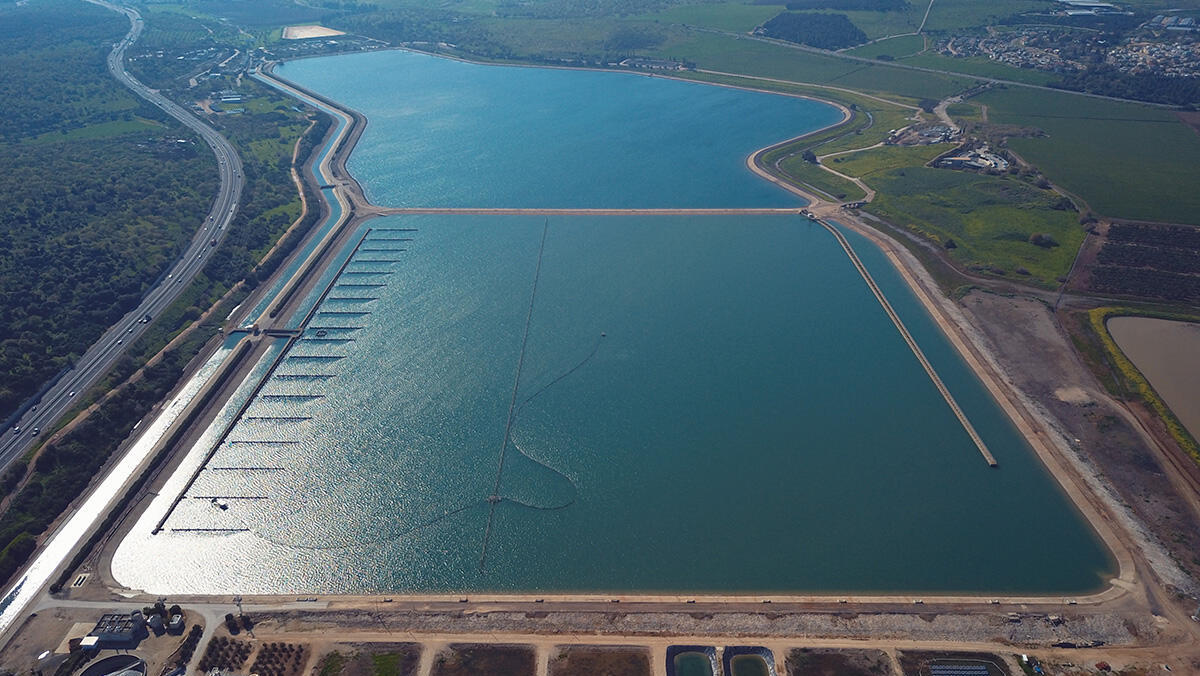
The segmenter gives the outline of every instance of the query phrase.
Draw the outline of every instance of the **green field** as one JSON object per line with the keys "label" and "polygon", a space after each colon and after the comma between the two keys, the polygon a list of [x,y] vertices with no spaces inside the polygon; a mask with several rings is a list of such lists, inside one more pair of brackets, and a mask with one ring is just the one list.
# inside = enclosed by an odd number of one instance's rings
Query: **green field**
{"label": "green field", "polygon": [[[1030,11],[1045,11],[1053,5],[1045,0],[974,0],[936,0],[931,11],[925,28],[926,32],[935,33],[999,23],[1000,19]],[[917,0],[923,10],[928,4]]]}
{"label": "green field", "polygon": [[[561,56],[574,56],[582,53],[601,54],[606,52],[606,46],[623,26],[632,24],[649,35],[656,35],[662,40],[666,39],[671,31],[671,27],[635,22],[627,22],[617,19],[601,18],[582,21],[567,19],[486,18],[479,20],[479,26],[518,56],[542,55]],[[620,52],[637,52],[637,49],[628,49]]]}
{"label": "green field", "polygon": [[915,54],[925,49],[925,38],[919,35],[906,35],[887,39],[847,50],[847,53],[866,58],[876,58],[883,55],[898,58]]}
{"label": "green field", "polygon": [[970,103],[965,103],[952,104],[947,107],[947,113],[953,118],[958,121],[964,121],[975,122],[982,121],[982,111],[980,106]]}
{"label": "green field", "polygon": [[675,6],[659,12],[643,15],[637,18],[646,20],[691,25],[730,31],[747,32],[784,10],[783,4],[775,5],[768,5],[733,3],[720,3],[718,4],[692,4]]}
{"label": "green field", "polygon": [[913,147],[895,146],[886,146],[826,159],[826,164],[840,173],[866,180],[886,171],[908,167],[921,166],[956,146],[947,143]]}
{"label": "green field", "polygon": [[928,4],[928,0],[910,0],[908,7],[905,11],[895,12],[855,11],[838,12],[844,14],[871,39],[875,39],[915,32],[920,25],[922,17]]}
{"label": "green field", "polygon": [[986,92],[971,101],[988,105],[990,122],[1035,127],[1045,131],[1047,136],[1039,138],[1012,138],[1008,146],[1041,169],[1052,181],[1085,200],[1093,211],[1104,216],[1195,224],[1200,224],[1200,193],[1197,189],[1197,160],[1200,156],[1200,135],[1182,123],[1172,111],[1149,106],[1103,100],[1064,93],[1013,88]]}
{"label": "green field", "polygon": [[1057,75],[1043,71],[1015,67],[983,57],[972,57],[956,58],[929,52],[922,54],[908,56],[899,60],[902,64],[941,70],[947,70],[967,74],[1039,85],[1044,85],[1059,79]]}
{"label": "green field", "polygon": [[823,169],[819,166],[805,161],[800,155],[793,155],[780,162],[779,168],[786,174],[785,178],[803,187],[815,188],[831,201],[856,201],[866,198],[866,193],[854,183],[841,178]]}
{"label": "green field", "polygon": [[910,98],[941,98],[970,87],[973,81],[969,78],[927,73],[892,67],[885,64],[862,63],[747,38],[695,32],[690,39],[675,42],[657,51],[663,57],[682,57],[696,63],[699,68],[800,82],[823,84],[882,93],[892,92]]}
{"label": "green field", "polygon": [[161,134],[168,128],[162,123],[135,116],[132,119],[98,123],[75,129],[56,132],[47,132],[27,140],[38,143],[60,141],[75,141],[101,139],[139,132],[150,134]]}
{"label": "green field", "polygon": [[[468,14],[492,15],[502,3],[498,0],[448,0],[437,3],[438,8]],[[431,4],[424,0],[372,0],[371,4],[387,9],[420,8],[426,8]]]}
{"label": "green field", "polygon": [[[1085,235],[1073,210],[1053,208],[1062,205],[1060,197],[1051,191],[1042,190],[1016,179],[917,166],[883,171],[874,175],[867,182],[879,192],[867,209],[897,225],[909,228],[943,245],[951,238],[957,246],[947,250],[953,259],[975,271],[1009,276],[1048,288],[1056,287],[1058,278],[1066,275]],[[1030,243],[1030,236],[1036,233],[1048,234],[1059,245],[1045,248]]]}

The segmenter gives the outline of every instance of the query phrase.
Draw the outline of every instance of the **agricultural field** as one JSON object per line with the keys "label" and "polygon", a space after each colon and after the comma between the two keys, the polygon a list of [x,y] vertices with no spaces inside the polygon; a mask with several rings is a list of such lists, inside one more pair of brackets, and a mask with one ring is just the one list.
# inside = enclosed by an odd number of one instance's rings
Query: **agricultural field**
{"label": "agricultural field", "polygon": [[889,673],[891,669],[890,660],[886,654],[878,650],[859,650],[813,649],[794,649],[788,654],[786,662],[788,676],[824,676],[835,673],[839,676],[875,676],[879,674]]}
{"label": "agricultural field", "polygon": [[[985,3],[978,0],[936,0],[931,11],[925,28],[927,32],[936,34],[957,30],[994,24],[1005,18],[1031,11],[1045,11],[1050,4],[1044,0],[989,0]],[[923,11],[927,3],[916,0]]]}
{"label": "agricultural field", "polygon": [[982,57],[970,57],[956,58],[931,52],[916,54],[897,59],[902,64],[939,70],[944,70],[973,75],[1038,85],[1045,85],[1060,79],[1055,74],[1033,69],[1018,68]]}
{"label": "agricultural field", "polygon": [[1093,265],[1089,265],[1086,271],[1089,288],[1096,292],[1191,303],[1200,302],[1200,258],[1196,252],[1200,250],[1200,230],[1191,227],[1138,224],[1113,224],[1108,227]]}
{"label": "agricultural field", "polygon": [[886,39],[846,50],[847,54],[867,58],[890,57],[896,59],[916,54],[926,49],[925,38],[919,35],[905,35]]}
{"label": "agricultural field", "polygon": [[697,4],[678,5],[661,11],[639,16],[638,19],[665,23],[674,23],[737,32],[747,32],[783,11],[785,7],[782,3],[777,5],[761,4],[735,3]]}
{"label": "agricultural field", "polygon": [[191,0],[185,5],[189,9],[212,17],[228,19],[236,24],[252,28],[274,26],[287,24],[316,22],[326,15],[331,13],[330,10],[307,6],[288,0],[256,0],[252,3],[238,0]]}
{"label": "agricultural field", "polygon": [[679,41],[653,51],[663,58],[674,56],[696,63],[698,68],[806,83],[827,84],[873,92],[892,93],[911,98],[942,98],[969,87],[974,82],[970,78],[926,73],[875,64],[850,61],[791,47],[740,37],[702,33],[693,33],[690,39]]}
{"label": "agricultural field", "polygon": [[1146,105],[1111,101],[1069,94],[1014,88],[987,91],[970,101],[988,105],[991,123],[1034,127],[1046,132],[1044,137],[1009,139],[1008,147],[1039,168],[1050,180],[1085,201],[1093,212],[1107,217],[1192,224],[1200,224],[1200,191],[1196,190],[1196,158],[1200,156],[1200,134],[1183,123],[1172,110]]}
{"label": "agricultural field", "polygon": [[629,21],[613,18],[600,18],[583,21],[564,19],[487,18],[478,20],[477,26],[486,32],[491,40],[509,51],[510,57],[520,58],[533,56],[574,57],[584,54],[601,55],[611,53],[622,56],[662,45],[672,32],[672,28],[651,23]]}
{"label": "agricultural field", "polygon": [[401,644],[364,644],[351,647],[342,647],[325,655],[318,664],[316,673],[320,676],[409,676],[416,673],[421,651],[420,645],[405,643]]}
{"label": "agricultural field", "polygon": [[473,676],[477,674],[533,674],[535,670],[535,654],[531,646],[512,646],[488,644],[452,644],[435,657],[431,673],[435,676]]}
{"label": "agricultural field", "polygon": [[612,646],[563,646],[558,649],[558,655],[551,658],[548,672],[552,676],[648,676],[652,673],[648,651],[644,648]]}
{"label": "agricultural field", "polygon": [[[442,9],[465,14],[492,16],[502,4],[501,0],[447,0],[438,4]],[[373,0],[370,4],[386,10],[399,9],[422,8],[430,6],[427,0]]]}
{"label": "agricultural field", "polygon": [[[143,15],[146,20],[146,27],[137,43],[138,50],[176,48],[181,44],[212,43],[212,35],[206,26],[216,20],[204,20],[183,7],[150,5]],[[232,37],[233,31],[225,28],[223,37]]]}

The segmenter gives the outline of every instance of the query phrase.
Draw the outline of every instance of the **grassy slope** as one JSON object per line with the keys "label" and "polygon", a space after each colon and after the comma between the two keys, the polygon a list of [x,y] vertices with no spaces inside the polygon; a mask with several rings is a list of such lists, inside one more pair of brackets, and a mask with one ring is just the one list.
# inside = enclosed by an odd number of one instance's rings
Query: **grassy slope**
{"label": "grassy slope", "polygon": [[868,179],[882,172],[924,164],[954,147],[952,143],[912,147],[887,146],[827,159],[827,163],[833,168],[842,173],[864,179]]}
{"label": "grassy slope", "polygon": [[856,184],[836,176],[816,165],[807,162],[799,155],[793,155],[782,161],[779,166],[790,178],[799,183],[815,188],[830,198],[843,201],[854,201],[863,199],[867,195]]}
{"label": "grassy slope", "polygon": [[1097,214],[1114,217],[1200,224],[1200,192],[1196,188],[1196,163],[1200,153],[1200,135],[1186,126],[1170,111],[1137,104],[1107,101],[1068,94],[1015,88],[985,93],[972,101],[988,105],[991,122],[1036,127],[1046,131],[1047,137],[1010,139],[1009,145],[1058,184],[1084,199]]}
{"label": "grassy slope", "polygon": [[957,121],[966,121],[977,122],[982,121],[982,110],[979,106],[969,102],[952,104],[947,107],[947,113]]}
{"label": "grassy slope", "polygon": [[[1029,272],[1029,281],[1045,287],[1055,287],[1057,278],[1066,274],[1084,235],[1075,212],[1050,208],[1059,198],[1054,192],[1041,190],[1017,179],[930,168],[917,165],[879,171],[866,180],[879,193],[868,209],[894,223],[907,226],[939,242],[953,239],[958,247],[950,250],[951,257],[972,269],[1007,275],[1019,274],[1019,267]],[[1033,233],[1048,233],[1060,246],[1050,248],[1037,247],[1027,241]]]}

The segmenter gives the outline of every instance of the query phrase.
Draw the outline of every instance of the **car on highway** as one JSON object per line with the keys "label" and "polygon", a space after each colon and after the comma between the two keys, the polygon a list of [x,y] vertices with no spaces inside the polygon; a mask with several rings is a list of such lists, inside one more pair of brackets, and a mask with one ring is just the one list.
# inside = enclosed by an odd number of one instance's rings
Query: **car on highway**
{"label": "car on highway", "polygon": [[21,430],[20,426],[15,426],[13,429],[13,433],[15,434],[19,434]]}
{"label": "car on highway", "polygon": [[36,427],[32,430],[31,436],[37,436],[40,432],[40,428]]}

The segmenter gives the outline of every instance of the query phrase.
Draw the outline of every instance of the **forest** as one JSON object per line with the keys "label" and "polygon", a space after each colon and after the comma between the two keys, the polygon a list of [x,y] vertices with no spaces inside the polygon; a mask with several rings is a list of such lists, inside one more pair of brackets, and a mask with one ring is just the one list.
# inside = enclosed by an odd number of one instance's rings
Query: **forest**
{"label": "forest", "polygon": [[762,25],[762,31],[766,36],[823,49],[838,49],[862,43],[867,40],[867,36],[844,15],[814,12],[783,12]]}
{"label": "forest", "polygon": [[[207,147],[149,105],[142,105],[108,75],[103,65],[109,47],[128,27],[121,16],[86,3],[53,1],[3,11],[0,65],[0,97],[15,103],[0,120],[0,193],[10,197],[0,204],[0,327],[0,419],[7,418],[23,401],[80,354],[111,324],[132,308],[179,253],[200,222],[217,187],[215,164]],[[15,36],[33,29],[44,39],[33,45]],[[24,95],[14,98],[3,93],[24,88]]]}

